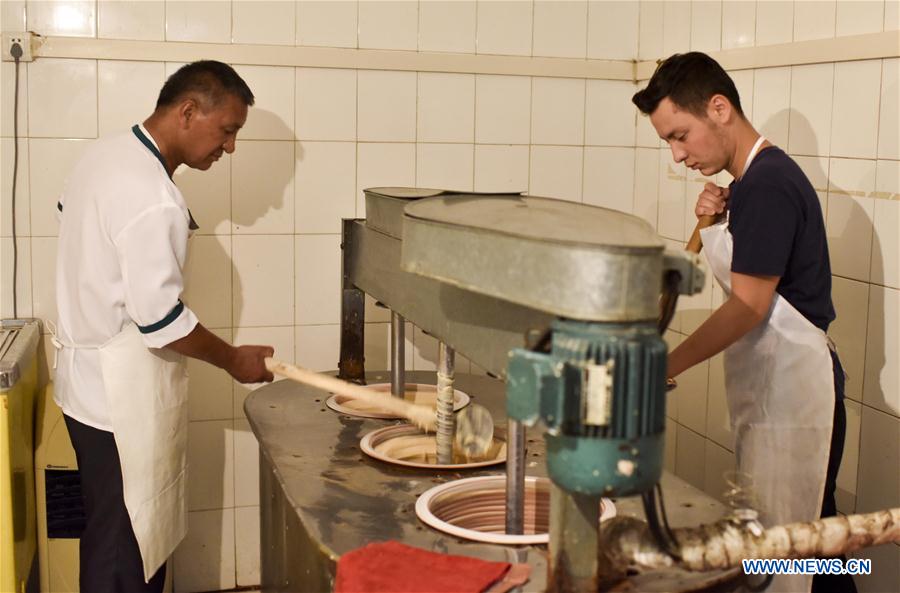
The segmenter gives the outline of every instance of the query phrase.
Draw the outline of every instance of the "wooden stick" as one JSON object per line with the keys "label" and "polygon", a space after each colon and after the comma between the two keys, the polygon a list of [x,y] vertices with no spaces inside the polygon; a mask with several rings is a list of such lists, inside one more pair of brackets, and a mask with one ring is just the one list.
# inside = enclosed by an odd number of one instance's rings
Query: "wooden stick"
{"label": "wooden stick", "polygon": [[702,251],[702,239],[700,233],[701,230],[713,225],[716,221],[718,217],[711,215],[704,215],[699,218],[694,230],[685,248],[686,251],[698,254]]}
{"label": "wooden stick", "polygon": [[436,426],[436,417],[435,410],[427,406],[417,405],[385,393],[377,392],[349,382],[267,357],[265,360],[266,368],[271,372],[285,377],[335,394],[344,397],[365,402],[407,419],[425,431],[434,431]]}

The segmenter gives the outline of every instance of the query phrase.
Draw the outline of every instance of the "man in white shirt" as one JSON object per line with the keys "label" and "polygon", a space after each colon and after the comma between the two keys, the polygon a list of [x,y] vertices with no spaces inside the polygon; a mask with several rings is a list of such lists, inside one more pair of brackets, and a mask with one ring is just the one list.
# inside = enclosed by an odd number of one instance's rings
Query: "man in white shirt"
{"label": "man in white shirt", "polygon": [[59,329],[53,340],[59,351],[54,397],[62,409],[78,460],[87,524],[81,538],[81,590],[93,593],[124,591],[161,591],[165,578],[165,561],[186,532],[186,355],[220,367],[244,384],[272,380],[263,359],[274,354],[269,346],[231,346],[207,330],[180,298],[184,288],[182,271],[190,232],[197,227],[171,176],[180,164],[205,171],[225,152],[231,153],[255,97],[233,68],[216,61],[200,61],[181,67],[163,86],[153,115],[124,134],[94,142],[74,168],[58,205],[60,220],[57,273]]}

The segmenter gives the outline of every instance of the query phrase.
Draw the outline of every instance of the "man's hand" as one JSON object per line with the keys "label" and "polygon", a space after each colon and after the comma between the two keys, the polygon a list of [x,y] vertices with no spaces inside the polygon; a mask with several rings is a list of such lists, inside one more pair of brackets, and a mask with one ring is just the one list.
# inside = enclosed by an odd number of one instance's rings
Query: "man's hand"
{"label": "man's hand", "polygon": [[709,182],[705,184],[704,189],[699,195],[695,208],[695,213],[698,218],[705,215],[717,215],[724,211],[730,192],[729,188],[723,188]]}
{"label": "man's hand", "polygon": [[273,380],[273,374],[266,369],[264,358],[274,356],[274,350],[271,346],[248,345],[234,347],[231,362],[225,369],[234,379],[242,383],[248,383],[269,382]]}

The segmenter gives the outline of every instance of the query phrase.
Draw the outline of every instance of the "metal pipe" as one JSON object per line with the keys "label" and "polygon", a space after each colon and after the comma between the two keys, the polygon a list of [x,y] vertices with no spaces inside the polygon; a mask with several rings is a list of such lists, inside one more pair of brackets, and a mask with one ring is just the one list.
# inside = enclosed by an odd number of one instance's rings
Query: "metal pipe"
{"label": "metal pipe", "polygon": [[451,464],[453,459],[453,445],[455,434],[454,395],[453,382],[455,367],[455,351],[444,343],[440,341],[438,356],[437,385],[437,400],[436,415],[437,419],[436,440],[438,464],[445,465]]}
{"label": "metal pipe", "polygon": [[507,438],[507,461],[506,506],[506,534],[520,535],[524,533],[524,498],[525,480],[526,426],[521,422],[509,419],[508,423]]}
{"label": "metal pipe", "polygon": [[391,350],[390,354],[391,384],[391,393],[397,397],[403,398],[405,394],[405,319],[400,314],[391,311]]}
{"label": "metal pipe", "polygon": [[550,577],[547,590],[552,593],[575,593],[598,590],[599,562],[598,554],[599,536],[599,521],[601,497],[568,492],[551,482],[549,550]]}

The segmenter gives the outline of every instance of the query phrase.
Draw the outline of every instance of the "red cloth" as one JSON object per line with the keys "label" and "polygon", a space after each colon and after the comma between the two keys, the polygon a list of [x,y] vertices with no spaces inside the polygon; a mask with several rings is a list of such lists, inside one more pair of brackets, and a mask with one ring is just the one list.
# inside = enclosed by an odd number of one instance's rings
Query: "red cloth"
{"label": "red cloth", "polygon": [[481,593],[503,577],[512,565],[506,562],[491,562],[469,557],[436,553],[405,545],[395,541],[370,544],[342,555],[338,562],[334,593]]}

